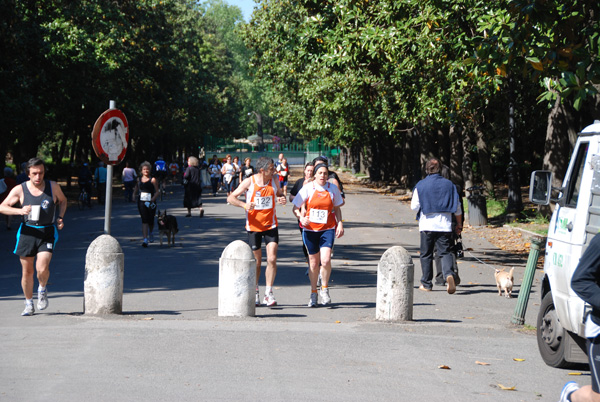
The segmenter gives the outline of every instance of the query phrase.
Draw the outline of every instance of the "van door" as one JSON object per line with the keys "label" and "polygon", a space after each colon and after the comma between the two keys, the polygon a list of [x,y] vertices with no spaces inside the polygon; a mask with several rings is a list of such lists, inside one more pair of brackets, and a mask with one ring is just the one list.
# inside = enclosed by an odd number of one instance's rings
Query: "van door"
{"label": "van door", "polygon": [[557,204],[551,224],[549,228],[546,252],[546,269],[551,285],[555,307],[560,320],[565,328],[573,331],[577,330],[578,323],[565,315],[569,308],[569,297],[576,297],[570,288],[570,280],[581,255],[583,245],[586,240],[586,227],[588,219],[588,211],[590,199],[590,189],[594,172],[589,159],[591,154],[589,137],[580,137],[573,154],[574,156],[567,172],[567,177],[563,184],[564,186],[561,205]]}

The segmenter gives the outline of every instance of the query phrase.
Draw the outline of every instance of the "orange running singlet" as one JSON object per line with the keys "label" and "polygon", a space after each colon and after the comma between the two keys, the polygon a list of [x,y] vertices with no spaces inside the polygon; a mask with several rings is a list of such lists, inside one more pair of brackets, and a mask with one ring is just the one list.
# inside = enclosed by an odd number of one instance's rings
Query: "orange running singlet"
{"label": "orange running singlet", "polygon": [[246,212],[246,231],[261,232],[276,228],[278,224],[275,212],[275,192],[276,186],[273,177],[268,183],[263,186],[259,186],[255,181],[255,177],[251,175],[251,183],[249,188],[246,193],[246,198],[247,202],[255,202],[254,210]]}
{"label": "orange running singlet", "polygon": [[323,231],[336,228],[336,221],[332,196],[327,189],[332,185],[328,182],[324,191],[317,191],[313,183],[312,183],[314,191],[306,203],[307,205],[306,216],[308,216],[310,221],[308,225],[303,228],[312,231]]}

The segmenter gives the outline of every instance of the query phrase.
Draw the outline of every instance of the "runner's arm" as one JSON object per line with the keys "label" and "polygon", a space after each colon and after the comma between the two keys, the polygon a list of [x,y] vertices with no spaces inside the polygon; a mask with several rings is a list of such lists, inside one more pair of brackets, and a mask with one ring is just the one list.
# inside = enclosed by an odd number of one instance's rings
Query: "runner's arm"
{"label": "runner's arm", "polygon": [[59,208],[58,216],[56,221],[57,225],[57,229],[61,230],[64,226],[64,217],[67,207],[67,199],[62,190],[60,186],[57,182],[51,182],[52,188],[52,192],[56,195],[56,199],[55,204],[57,204]]}
{"label": "runner's arm", "polygon": [[31,206],[29,205],[24,206],[21,208],[16,208],[12,207],[18,202],[22,202],[20,203],[23,204],[23,195],[22,186],[18,185],[12,189],[4,201],[0,205],[0,213],[6,215],[28,215],[31,210]]}
{"label": "runner's arm", "polygon": [[232,205],[248,210],[252,210],[254,207],[254,202],[248,203],[241,201],[238,197],[248,190],[249,186],[250,186],[251,178],[246,178],[248,179],[243,180],[241,184],[227,197],[227,202]]}
{"label": "runner's arm", "polygon": [[336,227],[336,237],[339,238],[343,236],[344,234],[343,222],[342,218],[341,205],[340,206],[336,206],[334,207],[334,211],[336,218],[337,222]]}
{"label": "runner's arm", "polygon": [[160,194],[159,189],[158,183],[156,179],[157,178],[152,177],[151,182],[153,185],[155,189],[155,191],[153,197],[151,198],[151,202],[156,202],[156,200]]}

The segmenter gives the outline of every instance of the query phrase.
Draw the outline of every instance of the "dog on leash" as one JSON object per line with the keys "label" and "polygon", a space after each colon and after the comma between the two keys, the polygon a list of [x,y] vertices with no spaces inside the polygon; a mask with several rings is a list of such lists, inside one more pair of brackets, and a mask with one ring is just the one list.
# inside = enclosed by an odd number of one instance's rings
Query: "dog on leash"
{"label": "dog on leash", "polygon": [[163,246],[163,235],[166,235],[167,239],[167,244],[170,246],[174,245],[175,238],[175,234],[178,233],[178,228],[177,221],[175,217],[167,214],[167,210],[164,210],[162,214],[159,209],[157,220],[160,238],[160,245]]}
{"label": "dog on leash", "polygon": [[512,294],[512,290],[514,279],[513,274],[514,268],[513,266],[509,272],[505,272],[504,269],[500,270],[495,268],[495,274],[494,274],[499,294],[499,296],[502,296],[502,291],[504,290],[506,298],[511,298]]}

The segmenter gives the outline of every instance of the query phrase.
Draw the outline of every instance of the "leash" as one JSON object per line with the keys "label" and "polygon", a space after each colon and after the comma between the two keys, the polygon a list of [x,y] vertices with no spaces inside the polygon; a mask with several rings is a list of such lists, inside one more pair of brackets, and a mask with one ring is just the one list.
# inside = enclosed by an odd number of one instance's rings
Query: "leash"
{"label": "leash", "polygon": [[495,270],[496,268],[490,265],[478,258],[472,253],[469,251],[468,250],[468,254],[473,258],[482,264],[490,268]]}

